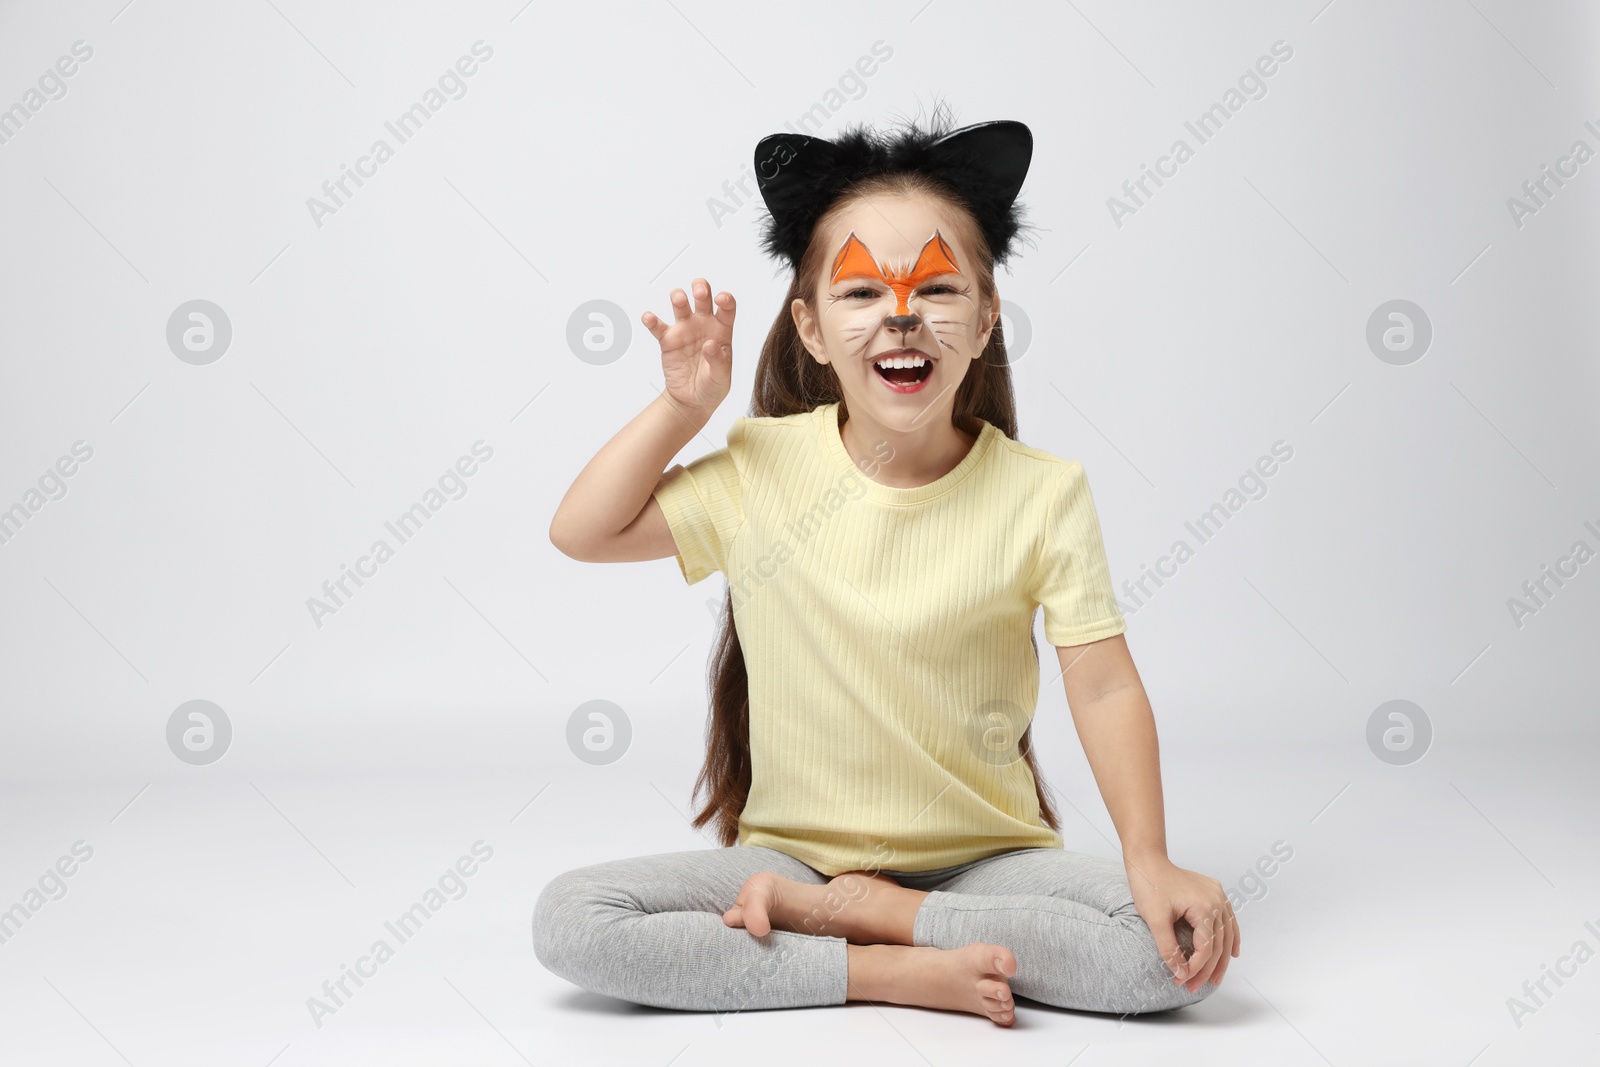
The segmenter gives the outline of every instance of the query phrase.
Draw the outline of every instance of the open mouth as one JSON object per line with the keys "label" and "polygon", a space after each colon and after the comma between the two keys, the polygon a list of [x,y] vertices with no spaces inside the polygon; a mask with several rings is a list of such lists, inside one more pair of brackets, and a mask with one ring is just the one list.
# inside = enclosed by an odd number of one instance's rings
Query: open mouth
{"label": "open mouth", "polygon": [[933,360],[926,356],[916,353],[902,355],[898,354],[883,356],[874,361],[874,366],[878,374],[890,383],[903,386],[918,384],[926,380],[932,372]]}

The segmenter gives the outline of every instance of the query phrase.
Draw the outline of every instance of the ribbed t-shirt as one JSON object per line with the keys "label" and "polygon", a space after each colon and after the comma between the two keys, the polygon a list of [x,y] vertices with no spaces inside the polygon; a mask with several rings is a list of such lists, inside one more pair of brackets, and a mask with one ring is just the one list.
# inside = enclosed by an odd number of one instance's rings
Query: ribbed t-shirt
{"label": "ribbed t-shirt", "polygon": [[665,471],[654,492],[674,537],[679,568],[690,585],[720,570],[727,579],[748,677],[751,786],[736,840],[785,852],[829,876],[851,869],[930,871],[1021,848],[1064,846],[1060,835],[1041,822],[1034,777],[1016,747],[1037,706],[1040,670],[1030,639],[1036,610],[1043,608],[1045,638],[1056,647],[1083,644],[1126,632],[1105,557],[1098,517],[1082,464],[1021,444],[986,421],[968,454],[942,478],[918,487],[892,487],[875,482],[853,461],[840,438],[836,401],[793,416],[737,418],[725,447]]}

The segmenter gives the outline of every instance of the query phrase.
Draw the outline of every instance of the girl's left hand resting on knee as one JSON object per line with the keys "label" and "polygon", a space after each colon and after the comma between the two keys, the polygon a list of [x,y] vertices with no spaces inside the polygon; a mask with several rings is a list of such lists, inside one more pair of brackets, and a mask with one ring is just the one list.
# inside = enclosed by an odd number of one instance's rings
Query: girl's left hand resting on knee
{"label": "girl's left hand resting on knee", "polygon": [[[1240,955],[1240,930],[1222,884],[1217,879],[1177,866],[1163,856],[1125,857],[1125,865],[1134,902],[1153,934],[1162,957],[1174,973],[1174,980],[1195,993],[1207,981],[1219,986],[1231,958]],[[1192,927],[1193,951],[1186,963],[1179,944],[1176,923],[1182,918]]]}
{"label": "girl's left hand resting on knee", "polygon": [[[1207,981],[1219,985],[1231,958],[1240,955],[1240,930],[1222,883],[1214,878],[1176,866],[1167,857],[1157,734],[1151,705],[1122,633],[1077,646],[1057,646],[1065,690],[1074,723],[1099,788],[1121,839],[1125,867],[1136,908],[1151,930],[1162,957],[1178,982],[1195,992]],[[1192,951],[1186,962],[1178,937],[1192,928]]]}

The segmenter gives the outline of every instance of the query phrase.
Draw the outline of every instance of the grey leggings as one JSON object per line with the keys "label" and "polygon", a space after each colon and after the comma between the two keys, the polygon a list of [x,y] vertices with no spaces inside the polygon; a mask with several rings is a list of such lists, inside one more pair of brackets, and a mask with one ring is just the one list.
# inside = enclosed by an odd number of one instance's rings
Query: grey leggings
{"label": "grey leggings", "polygon": [[[591,992],[657,1007],[718,1012],[842,1004],[847,1000],[847,942],[844,938],[776,930],[759,939],[722,921],[746,879],[766,870],[798,882],[823,884],[830,878],[788,854],[758,846],[732,846],[618,859],[570,870],[550,880],[536,901],[532,936],[537,957],[548,970]],[[882,871],[903,886],[929,892],[915,916],[913,943],[947,950],[982,941],[1010,948],[1018,966],[1009,983],[1015,995],[1058,1007],[1124,1014],[1172,1009],[1201,1001],[1216,988],[1208,982],[1193,994],[1173,981],[1146,923],[1136,910],[1121,861],[1051,848],[1029,848],[927,872]]]}

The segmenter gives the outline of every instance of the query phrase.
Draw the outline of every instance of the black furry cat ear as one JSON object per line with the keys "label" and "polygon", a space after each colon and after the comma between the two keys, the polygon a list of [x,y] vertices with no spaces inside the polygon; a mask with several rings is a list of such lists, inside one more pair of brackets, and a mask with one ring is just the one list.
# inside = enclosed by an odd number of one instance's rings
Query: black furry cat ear
{"label": "black furry cat ear", "polygon": [[766,136],[757,144],[754,157],[758,188],[769,211],[776,217],[788,216],[807,206],[820,190],[815,187],[819,179],[825,179],[835,168],[837,153],[833,144],[824,139],[798,134],[784,133]]}
{"label": "black furry cat ear", "polygon": [[801,134],[784,133],[766,136],[757,145],[753,157],[758,188],[769,213],[762,240],[766,253],[786,259],[797,267],[814,223],[848,183],[846,168],[841,165],[839,149],[831,141]]}
{"label": "black furry cat ear", "polygon": [[853,183],[881,173],[920,172],[946,186],[968,206],[981,226],[995,261],[1004,262],[1020,226],[1020,209],[1015,203],[1031,162],[1033,139],[1028,126],[1016,120],[1000,120],[972,125],[943,134],[912,127],[886,137],[860,127],[844,131],[835,141],[793,133],[772,134],[757,144],[754,159],[757,184],[769,214],[762,236],[763,249],[797,267],[810,241],[813,228],[827,208]]}
{"label": "black furry cat ear", "polygon": [[994,200],[1010,205],[1018,196],[1031,163],[1033,144],[1031,130],[1023,123],[1013,120],[999,120],[970,126],[954,131],[932,144],[928,151],[942,160],[957,165],[967,161],[975,169],[987,175],[992,184]]}

